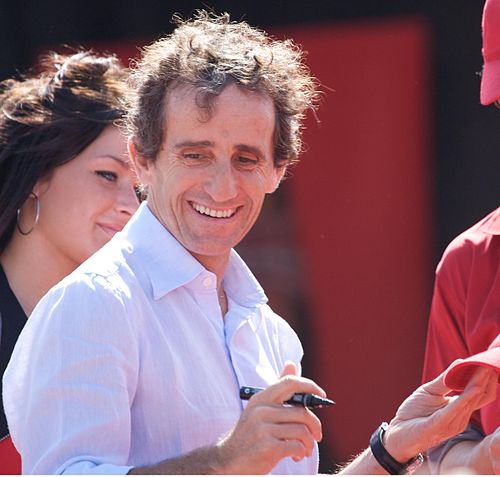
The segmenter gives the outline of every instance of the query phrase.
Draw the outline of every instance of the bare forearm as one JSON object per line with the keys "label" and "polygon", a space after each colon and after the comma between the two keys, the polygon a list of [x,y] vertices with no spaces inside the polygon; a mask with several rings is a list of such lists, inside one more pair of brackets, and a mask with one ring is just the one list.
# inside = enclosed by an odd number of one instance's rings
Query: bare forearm
{"label": "bare forearm", "polygon": [[365,475],[387,475],[387,472],[381,467],[373,456],[370,448],[367,448],[350,463],[341,470],[338,474]]}
{"label": "bare forearm", "polygon": [[133,468],[128,475],[171,475],[175,474],[180,475],[199,475],[222,474],[231,473],[224,462],[217,446],[211,446],[197,449],[183,456],[165,460],[153,465]]}

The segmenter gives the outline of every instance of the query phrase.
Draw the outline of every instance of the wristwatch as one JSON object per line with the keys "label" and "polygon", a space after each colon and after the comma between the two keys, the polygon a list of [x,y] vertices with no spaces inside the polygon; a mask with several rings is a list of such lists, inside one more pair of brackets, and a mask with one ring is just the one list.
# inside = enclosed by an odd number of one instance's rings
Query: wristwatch
{"label": "wristwatch", "polygon": [[383,422],[375,431],[372,435],[370,441],[370,448],[374,457],[381,466],[391,475],[396,475],[411,474],[424,463],[424,456],[420,453],[415,457],[405,463],[401,463],[394,459],[390,453],[386,449],[383,443],[383,437],[388,427],[387,423]]}

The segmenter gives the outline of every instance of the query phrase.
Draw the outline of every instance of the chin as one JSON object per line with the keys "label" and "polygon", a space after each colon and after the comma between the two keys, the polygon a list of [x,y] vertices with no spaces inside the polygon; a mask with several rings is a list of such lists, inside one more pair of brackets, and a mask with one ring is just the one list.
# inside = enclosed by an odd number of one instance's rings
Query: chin
{"label": "chin", "polygon": [[87,248],[86,253],[84,260],[88,259],[88,258],[94,254],[105,245],[110,241],[108,240],[96,240],[92,245]]}
{"label": "chin", "polygon": [[227,256],[233,247],[233,245],[214,247],[213,243],[205,246],[186,247],[189,252],[194,255],[204,256],[209,257],[220,257]]}

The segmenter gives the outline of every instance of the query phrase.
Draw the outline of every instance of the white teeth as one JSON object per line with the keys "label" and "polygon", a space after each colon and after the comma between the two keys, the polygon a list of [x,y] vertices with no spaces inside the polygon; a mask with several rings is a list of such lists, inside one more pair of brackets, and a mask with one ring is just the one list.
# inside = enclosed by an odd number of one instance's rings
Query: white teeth
{"label": "white teeth", "polygon": [[191,204],[194,209],[201,214],[209,216],[215,218],[228,218],[232,216],[236,212],[236,208],[223,210],[219,210],[211,209],[200,204],[192,202]]}

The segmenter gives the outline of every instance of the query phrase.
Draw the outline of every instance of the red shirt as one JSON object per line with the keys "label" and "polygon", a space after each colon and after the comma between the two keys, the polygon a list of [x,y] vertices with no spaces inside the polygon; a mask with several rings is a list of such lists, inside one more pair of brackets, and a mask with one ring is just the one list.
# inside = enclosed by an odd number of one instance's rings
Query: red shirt
{"label": "red shirt", "polygon": [[9,436],[0,441],[0,474],[5,475],[14,475],[21,474],[21,460],[20,456],[14,446]]}
{"label": "red shirt", "polygon": [[[423,375],[423,381],[429,381],[435,377],[457,358],[463,358],[486,350],[500,331],[500,207],[479,222],[453,240],[447,248],[437,268],[433,299],[430,316]],[[487,434],[493,432],[500,424],[500,393],[497,393],[497,400],[483,409],[473,417],[473,421],[481,426]]]}

